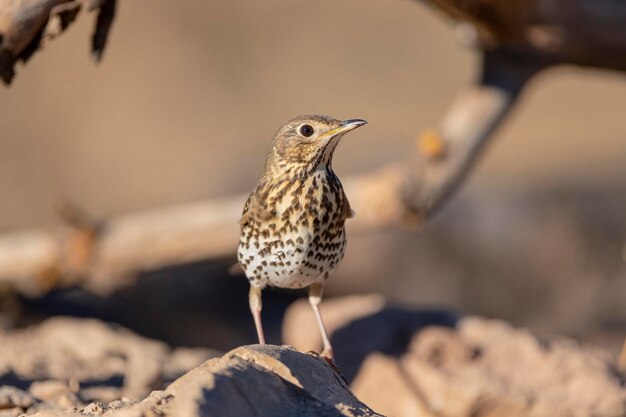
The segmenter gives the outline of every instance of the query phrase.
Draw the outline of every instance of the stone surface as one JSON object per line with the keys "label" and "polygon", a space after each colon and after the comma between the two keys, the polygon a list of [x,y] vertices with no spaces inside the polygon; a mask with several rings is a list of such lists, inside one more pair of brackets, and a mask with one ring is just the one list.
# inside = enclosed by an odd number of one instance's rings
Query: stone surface
{"label": "stone surface", "polygon": [[195,369],[173,383],[165,392],[171,394],[175,397],[171,405],[172,416],[286,416],[379,416],[356,398],[341,377],[321,358],[299,352],[290,347],[264,346],[254,345],[236,349],[219,359],[214,359]]}
{"label": "stone surface", "polygon": [[[624,378],[619,376],[615,362],[608,354],[563,338],[541,340],[524,330],[514,328],[504,322],[473,317],[458,318],[444,313],[414,311],[390,307],[381,309],[375,304],[369,316],[360,310],[357,318],[336,330],[332,336],[338,365],[351,384],[352,391],[362,400],[381,413],[396,416],[486,417],[491,416],[573,417],[594,416],[611,417],[626,416],[626,390]],[[296,345],[307,338],[299,333],[318,331],[309,322],[309,313],[303,304],[292,308],[286,320],[303,325],[286,327],[285,341]],[[322,306],[324,315],[334,316],[346,311],[340,299]],[[349,296],[344,305],[351,305],[357,298]]]}
{"label": "stone surface", "polygon": [[155,391],[140,403],[129,400],[107,403],[93,403],[79,410],[56,411],[46,410],[34,415],[38,417],[68,417],[105,415],[114,417],[165,416],[177,417],[212,416],[227,417],[258,416],[289,417],[294,416],[309,417],[382,417],[360,402],[351,392],[340,376],[321,358],[299,352],[290,347],[252,345],[236,349],[219,358],[209,360],[181,377],[163,391]]}
{"label": "stone surface", "polygon": [[16,408],[27,409],[35,403],[35,399],[28,393],[24,391],[14,387],[10,386],[2,386],[0,389],[0,410],[8,410]]}
{"label": "stone surface", "polygon": [[[388,305],[378,296],[330,300],[322,309],[330,318],[340,375],[323,359],[286,346],[258,345],[240,347],[220,357],[212,357],[212,352],[201,349],[171,349],[162,344],[95,320],[53,319],[33,328],[0,334],[0,417],[35,415],[42,417],[110,416],[114,417],[275,416],[380,416],[373,409],[390,416],[491,417],[495,416],[520,417],[626,417],[626,387],[609,355],[567,339],[542,340],[524,330],[516,329],[503,322],[434,311],[414,311]],[[316,343],[311,335],[299,336],[292,332],[307,332],[319,337],[308,304],[305,300],[290,310],[285,339],[303,343]]]}
{"label": "stone surface", "polygon": [[44,417],[93,416],[104,415],[117,417],[162,416],[182,417],[205,416],[350,416],[379,416],[358,400],[351,392],[347,384],[324,359],[286,347],[253,345],[236,349],[218,358],[211,350],[185,348],[171,349],[163,343],[147,339],[118,326],[112,326],[96,320],[55,318],[31,328],[0,333],[0,417],[18,416],[23,414]]}
{"label": "stone surface", "polygon": [[108,325],[97,320],[58,317],[50,319],[35,327],[0,333],[0,410],[16,407],[33,412],[39,410],[59,410],[84,407],[92,401],[110,402],[125,397],[140,401],[153,390],[163,388],[179,376],[217,354],[209,349],[171,349],[166,344],[142,337],[118,326]]}

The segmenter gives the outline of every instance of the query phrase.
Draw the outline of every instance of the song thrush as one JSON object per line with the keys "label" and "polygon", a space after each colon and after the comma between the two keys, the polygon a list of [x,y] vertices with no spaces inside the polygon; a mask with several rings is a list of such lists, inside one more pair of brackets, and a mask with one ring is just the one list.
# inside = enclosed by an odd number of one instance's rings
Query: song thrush
{"label": "song thrush", "polygon": [[266,285],[295,289],[309,287],[309,301],[315,314],[320,330],[324,348],[321,355],[332,360],[333,352],[319,309],[325,282],[343,258],[346,244],[344,221],[352,216],[350,205],[339,180],[332,168],[332,157],[337,144],[345,133],[365,124],[364,120],[356,119],[341,121],[325,116],[314,115],[296,117],[280,128],[276,134],[267,158],[263,174],[257,185],[245,203],[240,223],[241,235],[238,250],[238,260],[250,283],[249,301],[260,344],[265,343],[261,317],[261,291]]}

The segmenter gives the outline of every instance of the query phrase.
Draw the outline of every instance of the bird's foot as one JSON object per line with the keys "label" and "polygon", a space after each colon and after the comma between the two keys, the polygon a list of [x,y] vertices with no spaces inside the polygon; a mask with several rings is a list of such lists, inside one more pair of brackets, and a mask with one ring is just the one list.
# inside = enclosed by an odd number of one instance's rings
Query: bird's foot
{"label": "bird's foot", "polygon": [[314,351],[309,351],[305,353],[308,355],[313,356],[317,358],[321,358],[321,355],[318,353]]}
{"label": "bird's foot", "polygon": [[334,358],[332,352],[330,352],[324,351],[320,353],[313,351],[308,351],[307,354],[315,357],[323,359],[327,362],[332,365],[334,365]]}
{"label": "bird's foot", "polygon": [[326,361],[330,363],[334,363],[334,353],[332,349],[333,348],[326,348],[321,352],[320,356],[326,360]]}

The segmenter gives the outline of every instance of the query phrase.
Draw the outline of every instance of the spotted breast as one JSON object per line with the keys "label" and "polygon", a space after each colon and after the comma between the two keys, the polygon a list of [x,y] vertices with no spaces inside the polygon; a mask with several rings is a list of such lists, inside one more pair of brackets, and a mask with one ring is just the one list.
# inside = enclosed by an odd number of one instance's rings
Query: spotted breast
{"label": "spotted breast", "polygon": [[[350,214],[349,204],[338,179],[330,167],[320,167],[308,177],[294,181],[288,178],[268,184],[262,183],[252,196],[263,201],[267,215],[247,216],[247,221],[243,224],[238,253],[239,261],[252,285],[262,287],[269,285],[284,288],[303,288],[317,282],[323,282],[337,266],[344,254],[346,241],[344,226],[345,220]],[[244,209],[244,217],[251,204],[250,198]]]}

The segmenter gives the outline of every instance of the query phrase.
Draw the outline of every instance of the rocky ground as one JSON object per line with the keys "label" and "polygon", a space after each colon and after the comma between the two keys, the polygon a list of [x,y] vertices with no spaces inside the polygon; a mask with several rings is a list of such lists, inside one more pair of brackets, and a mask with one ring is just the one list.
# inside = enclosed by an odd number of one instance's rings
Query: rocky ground
{"label": "rocky ground", "polygon": [[[461,317],[438,311],[413,311],[386,305],[382,297],[373,295],[348,297],[326,302],[325,311],[336,347],[337,362],[357,396],[378,411],[391,416],[512,416],[626,416],[626,375],[618,373],[614,358],[606,353],[565,338],[540,339],[523,329],[516,329],[502,321],[473,317]],[[284,325],[285,341],[301,349],[316,349],[319,342],[310,335],[315,334],[316,324],[307,302],[303,300],[294,303],[288,312]]]}
{"label": "rocky ground", "polygon": [[590,416],[613,417],[626,416],[626,380],[616,367],[614,357],[568,339],[554,338],[545,341],[503,322],[475,317],[459,317],[445,312],[408,310],[387,305],[382,297],[374,295],[330,300],[324,305],[336,351],[339,373],[316,355],[301,352],[319,348],[315,323],[306,301],[295,303],[288,312],[284,327],[284,340],[295,346],[244,346],[222,355],[207,349],[173,349],[162,343],[139,336],[125,329],[89,319],[53,318],[27,329],[6,331],[0,334],[0,417],[26,415],[65,417],[91,415],[126,416],[451,416],[459,417],[516,416]]}
{"label": "rocky ground", "polygon": [[[161,343],[148,340],[121,329],[112,329],[96,320],[50,319],[35,329],[6,334],[0,339],[0,356],[2,360],[2,386],[0,390],[0,416],[35,415],[41,417],[59,417],[103,415],[116,416],[298,416],[379,416],[354,396],[345,380],[323,359],[316,355],[301,353],[290,347],[252,345],[236,349],[220,357],[209,359],[215,353],[207,350],[169,349]],[[183,370],[189,371],[172,382],[172,378]]]}

